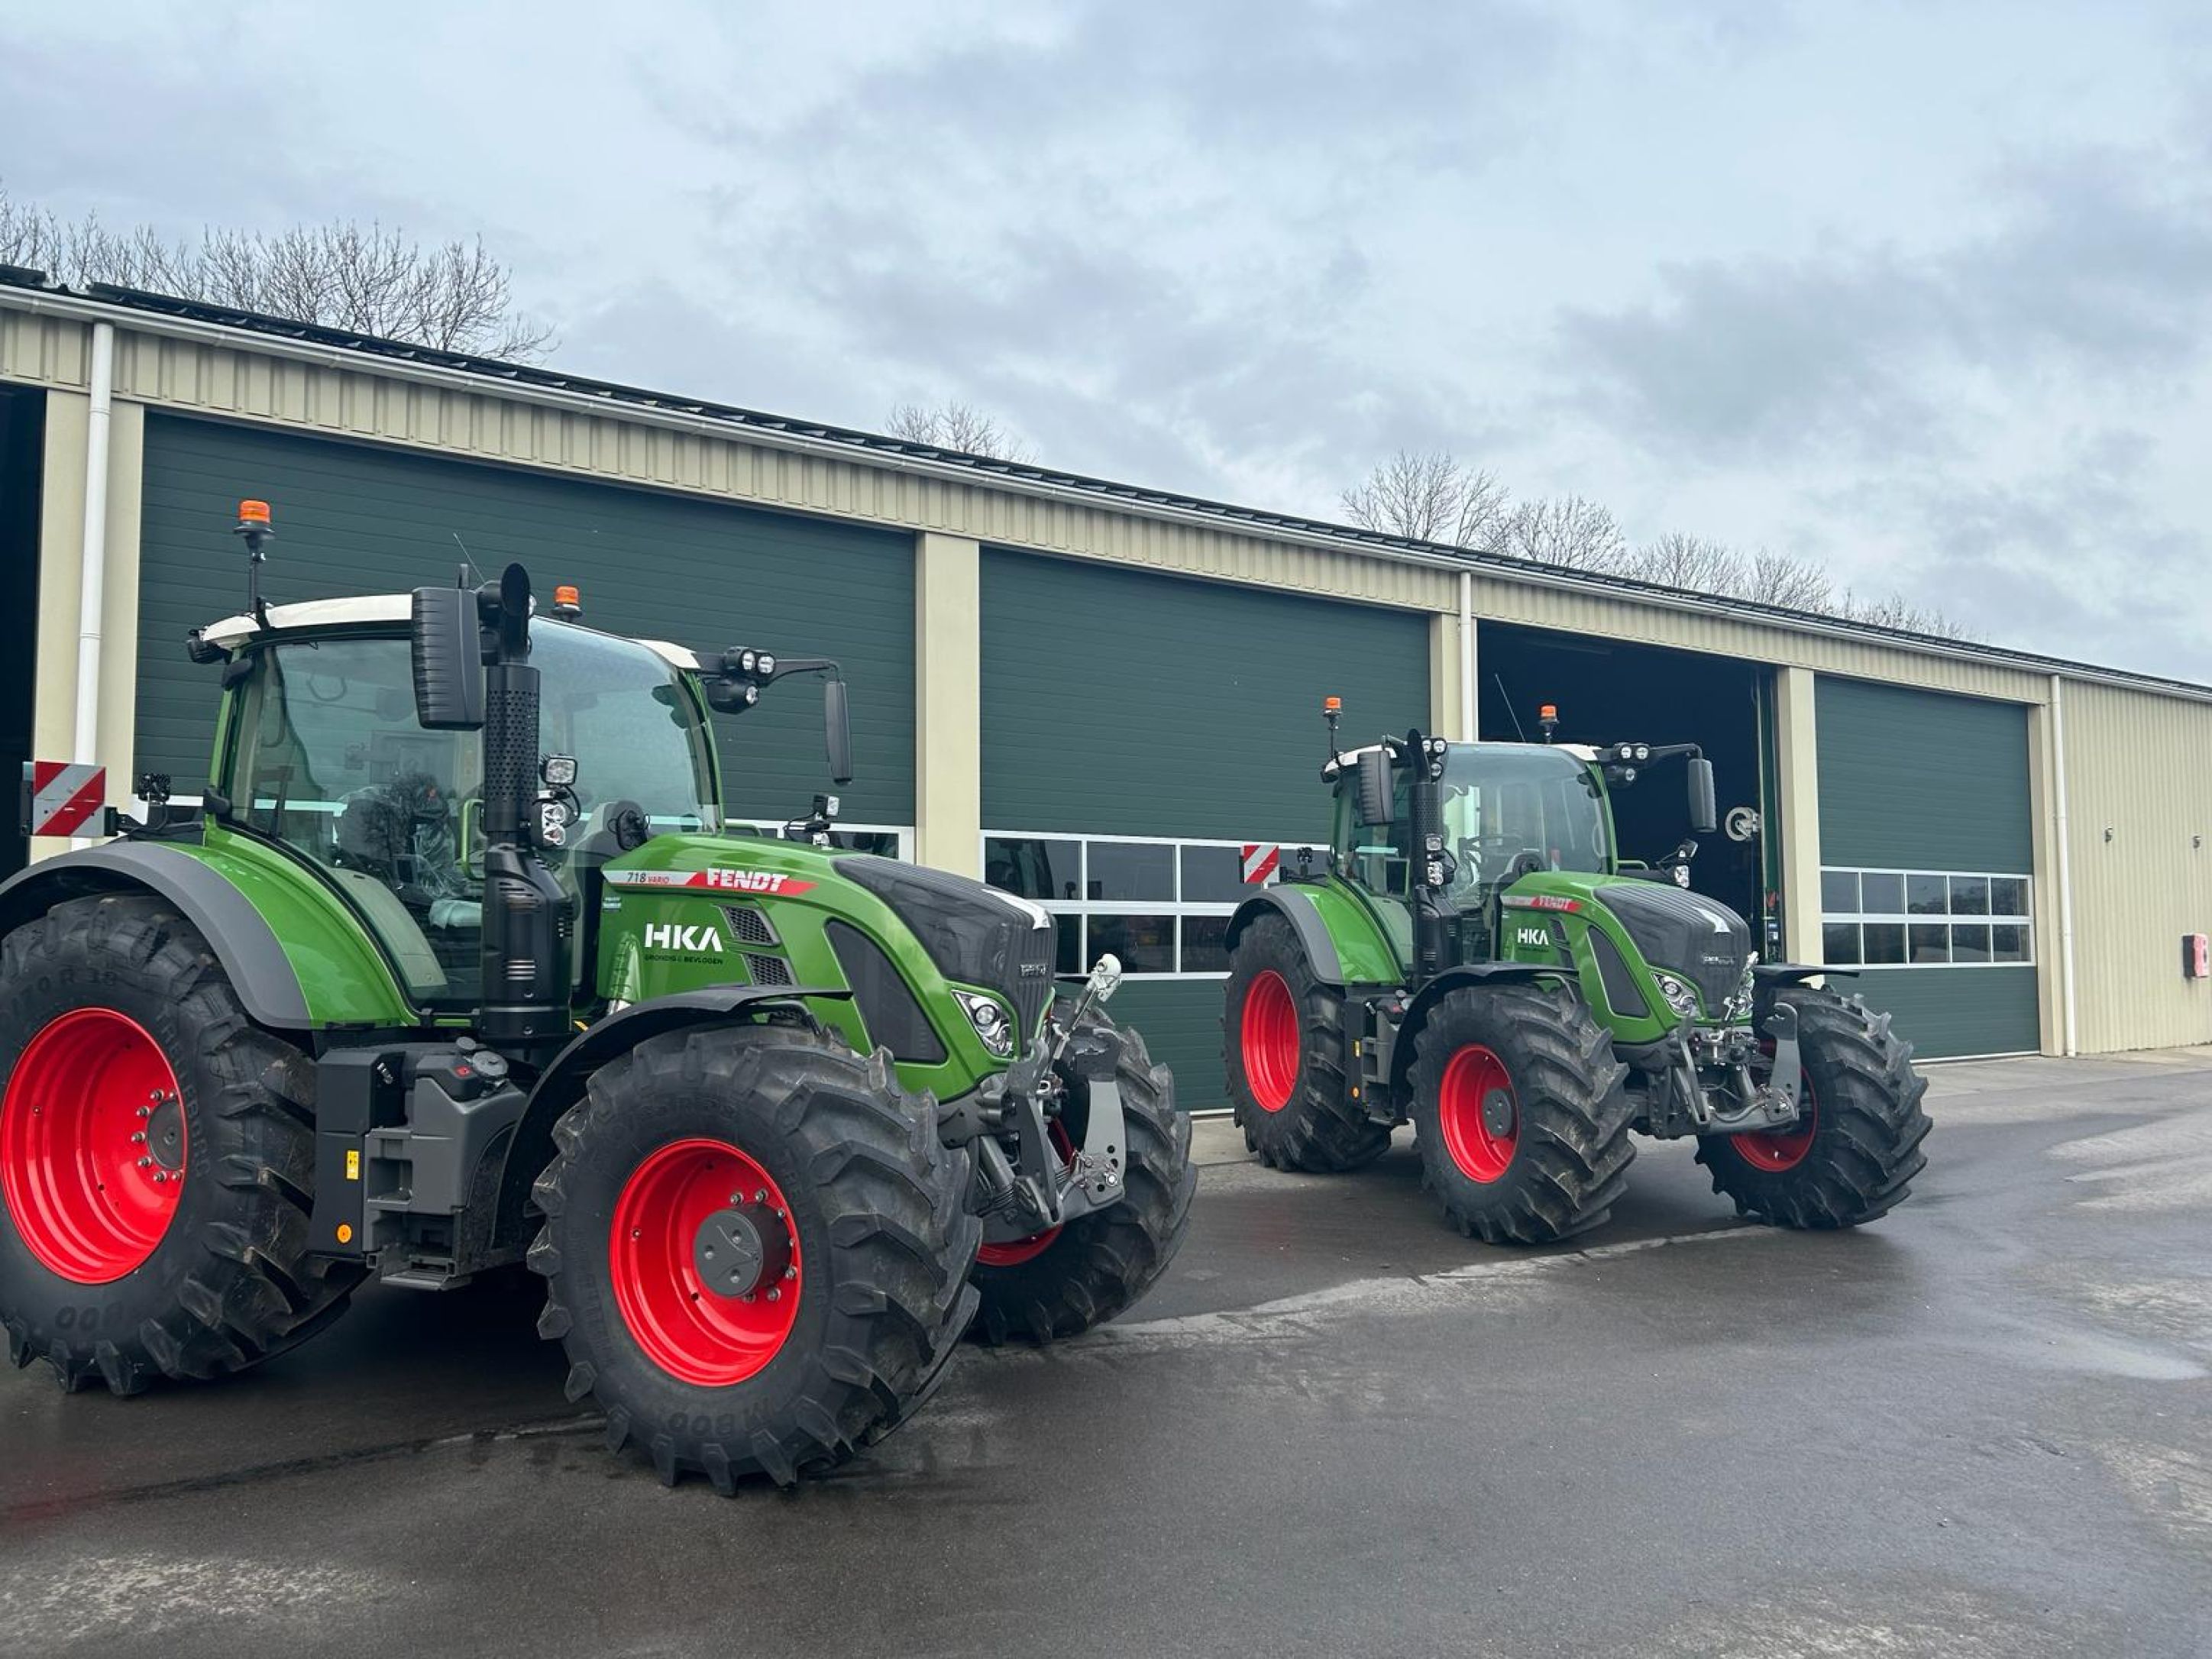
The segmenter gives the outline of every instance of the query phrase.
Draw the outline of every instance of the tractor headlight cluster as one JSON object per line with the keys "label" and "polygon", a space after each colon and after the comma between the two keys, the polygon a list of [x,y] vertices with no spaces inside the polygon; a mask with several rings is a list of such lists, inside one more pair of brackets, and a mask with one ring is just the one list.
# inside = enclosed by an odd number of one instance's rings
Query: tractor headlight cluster
{"label": "tractor headlight cluster", "polygon": [[1657,983],[1662,995],[1677,1015],[1694,1018],[1700,1011],[1696,992],[1686,981],[1674,975],[1662,972],[1656,975]]}
{"label": "tractor headlight cluster", "polygon": [[978,994],[956,990],[953,994],[988,1052],[998,1058],[1012,1058],[1015,1045],[1014,1029],[1001,1005],[995,999]]}
{"label": "tractor headlight cluster", "polygon": [[1647,744],[1621,743],[1614,746],[1615,758],[1622,763],[1648,763],[1650,757],[1650,748]]}

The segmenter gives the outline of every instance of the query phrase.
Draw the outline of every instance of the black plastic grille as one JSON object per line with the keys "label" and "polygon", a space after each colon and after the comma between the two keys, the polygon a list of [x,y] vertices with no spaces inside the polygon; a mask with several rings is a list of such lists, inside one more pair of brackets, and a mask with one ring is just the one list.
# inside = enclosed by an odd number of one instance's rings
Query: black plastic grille
{"label": "black plastic grille", "polygon": [[890,1049],[896,1059],[923,1064],[942,1063],[948,1051],[897,967],[873,939],[841,920],[830,920],[824,932],[852,989],[871,1040]]}
{"label": "black plastic grille", "polygon": [[722,906],[720,909],[734,939],[740,943],[769,945],[777,945],[780,941],[773,925],[764,913],[755,908],[737,906]]}
{"label": "black plastic grille", "polygon": [[796,983],[788,963],[778,957],[746,952],[742,955],[752,983],[766,986],[787,986]]}
{"label": "black plastic grille", "polygon": [[1648,963],[1693,982],[1709,1013],[1717,1018],[1741,985],[1750,948],[1748,923],[1718,902],[1663,882],[1637,880],[1606,884],[1596,890],[1599,899],[1614,914]]}
{"label": "black plastic grille", "polygon": [[1044,1010],[1054,996],[1053,975],[1057,936],[1054,928],[1030,928],[1020,951],[1014,983],[1010,988],[1018,1018],[1018,1053],[1026,1053]]}

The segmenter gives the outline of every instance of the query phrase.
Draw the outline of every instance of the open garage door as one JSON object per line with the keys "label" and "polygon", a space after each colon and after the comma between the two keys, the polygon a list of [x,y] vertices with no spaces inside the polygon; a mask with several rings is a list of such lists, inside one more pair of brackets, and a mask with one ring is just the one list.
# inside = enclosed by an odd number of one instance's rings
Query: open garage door
{"label": "open garage door", "polygon": [[1827,963],[1858,969],[1854,988],[1871,1005],[1894,1013],[1897,1028],[1924,1058],[2033,1052],[2038,1047],[2038,920],[2033,914],[2033,845],[2026,708],[1823,676],[1817,683],[1816,703],[1824,956]]}
{"label": "open garage door", "polygon": [[[1774,852],[1771,747],[1771,671],[1763,665],[1711,655],[1486,622],[1479,628],[1480,738],[1486,741],[1538,741],[1537,710],[1548,702],[1559,709],[1558,741],[1600,744],[1624,740],[1698,744],[1715,767],[1717,803],[1725,828],[1700,840],[1690,884],[1750,919],[1759,953],[1771,960],[1781,954],[1778,857]],[[1622,856],[1654,861],[1687,835],[1683,775],[1678,763],[1613,793],[1613,808]]]}
{"label": "open garage door", "polygon": [[1244,844],[1326,845],[1329,797],[1318,775],[1327,745],[1319,711],[1325,695],[1343,696],[1346,744],[1428,723],[1429,626],[1427,616],[986,549],[981,568],[982,801],[987,879],[1043,902],[1060,920],[1062,971],[1075,972],[1104,950],[1120,955],[1130,975],[1112,1012],[1144,1032],[1154,1057],[1171,1066],[1186,1109],[1226,1106],[1220,1035],[1226,921],[1247,887],[1242,855]]}
{"label": "open garage door", "polygon": [[0,386],[0,613],[17,620],[17,647],[0,658],[0,781],[4,781],[8,809],[0,817],[0,879],[16,872],[25,863],[28,849],[13,802],[24,763],[33,758],[33,689],[37,653],[32,647],[29,619],[38,617],[39,544],[46,395],[42,390]]}

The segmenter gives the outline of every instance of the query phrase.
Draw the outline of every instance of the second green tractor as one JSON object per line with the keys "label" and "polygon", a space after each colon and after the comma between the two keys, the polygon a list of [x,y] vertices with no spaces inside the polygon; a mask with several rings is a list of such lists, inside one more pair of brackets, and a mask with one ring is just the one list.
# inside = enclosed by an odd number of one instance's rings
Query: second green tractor
{"label": "second green tractor", "polygon": [[1340,754],[1332,698],[1325,779],[1334,795],[1334,832],[1324,866],[1291,872],[1242,906],[1232,921],[1224,1029],[1228,1087],[1249,1147],[1270,1165],[1317,1173],[1354,1170],[1381,1155],[1397,1125],[1413,1123],[1425,1185],[1460,1231],[1496,1243],[1547,1243],[1599,1224],[1623,1191],[1637,1134],[1697,1139],[1697,1158],[1740,1212],[1794,1228],[1845,1228],[1879,1218],[1907,1195],[1929,1126],[1908,1045],[1860,1000],[1808,982],[1821,969],[1758,962],[1745,919],[1686,884],[1694,839],[1649,866],[1620,855],[1609,795],[1657,767],[1683,766],[1692,833],[1715,827],[1712,767],[1694,745],[1455,743],[1413,732]]}

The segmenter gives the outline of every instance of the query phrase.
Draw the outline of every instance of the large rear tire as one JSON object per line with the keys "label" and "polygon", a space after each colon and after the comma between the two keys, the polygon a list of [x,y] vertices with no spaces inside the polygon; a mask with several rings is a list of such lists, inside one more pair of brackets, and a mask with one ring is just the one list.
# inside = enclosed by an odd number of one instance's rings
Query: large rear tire
{"label": "large rear tire", "polygon": [[[1189,1160],[1191,1120],[1176,1109],[1171,1073],[1152,1060],[1140,1034],[1124,1029],[1116,1073],[1127,1139],[1123,1194],[1117,1203],[1030,1238],[982,1246],[974,1277],[981,1298],[975,1333],[994,1346],[1018,1337],[1041,1344],[1073,1336],[1112,1319],[1142,1298],[1166,1270],[1183,1243],[1198,1176]],[[1082,1145],[1088,1130],[1088,1081],[1062,1072],[1066,1097],[1061,1116],[1063,1154]],[[1109,1025],[1104,1015],[1086,1014],[1085,1025]]]}
{"label": "large rear tire", "polygon": [[1797,1010],[1805,1116],[1792,1128],[1765,1133],[1700,1138],[1696,1156],[1711,1175],[1715,1191],[1733,1199],[1740,1214],[1752,1214],[1784,1226],[1814,1230],[1846,1228],[1877,1219],[1908,1195],[1911,1179],[1926,1165],[1921,1146],[1931,1126],[1922,1104],[1926,1085],[1911,1065],[1911,1045],[1892,1033],[1888,1014],[1874,1014],[1863,1001],[1823,988],[1798,986],[1780,989],[1776,1000]]}
{"label": "large rear tire", "polygon": [[1433,1007],[1418,1035],[1410,1081],[1424,1183],[1458,1231],[1492,1243],[1541,1244],[1569,1237],[1601,1223],[1623,1190],[1634,1150],[1629,1131],[1633,1109],[1624,1087],[1627,1069],[1614,1059],[1608,1035],[1579,1000],[1531,984],[1450,992]]}
{"label": "large rear tire", "polygon": [[697,1472],[726,1496],[746,1474],[763,1474],[784,1487],[835,1467],[896,1427],[933,1391],[975,1309],[969,1279],[981,1229],[968,1211],[968,1154],[941,1146],[928,1103],[899,1089],[884,1052],[864,1059],[806,1027],[771,1024],[689,1030],[650,1038],[598,1071],[554,1130],[557,1154],[533,1189],[546,1219],[528,1259],[548,1284],[540,1334],[564,1343],[570,1400],[594,1399],[605,1413],[610,1450],[639,1441],[665,1485]]}
{"label": "large rear tire", "polygon": [[1261,915],[1246,926],[1233,951],[1224,1015],[1224,1063],[1235,1121],[1243,1128],[1247,1148],[1271,1167],[1313,1173],[1344,1172],[1365,1166],[1388,1149],[1390,1127],[1373,1121],[1351,1097],[1341,1018],[1343,994],[1316,977],[1291,926],[1277,915]]}
{"label": "large rear tire", "polygon": [[118,1396],[137,1393],[157,1377],[199,1381],[243,1370],[307,1339],[340,1316],[362,1269],[311,1256],[313,1067],[297,1048],[252,1024],[207,940],[167,903],[147,894],[113,894],[70,900],[10,933],[0,946],[0,1314],[12,1362],[46,1361],[68,1391],[97,1377]]}

